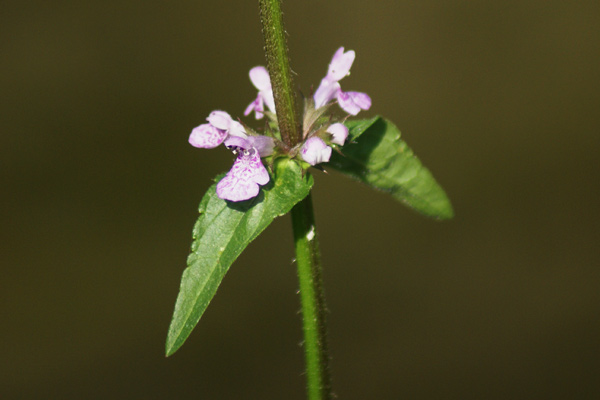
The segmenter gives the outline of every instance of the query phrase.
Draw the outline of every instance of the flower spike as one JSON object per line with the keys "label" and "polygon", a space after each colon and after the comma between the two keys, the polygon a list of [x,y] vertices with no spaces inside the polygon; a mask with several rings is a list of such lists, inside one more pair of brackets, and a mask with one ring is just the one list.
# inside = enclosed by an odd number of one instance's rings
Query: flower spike
{"label": "flower spike", "polygon": [[[214,148],[223,144],[237,156],[232,167],[217,185],[217,196],[222,199],[236,202],[250,199],[258,195],[261,185],[267,184],[270,179],[269,173],[260,157],[268,157],[275,153],[275,157],[286,156],[300,159],[314,167],[321,169],[318,164],[329,162],[334,147],[339,152],[338,146],[343,146],[349,135],[348,128],[334,116],[327,116],[329,107],[336,102],[347,114],[354,115],[371,107],[371,98],[365,93],[350,91],[342,91],[339,81],[350,74],[350,70],[355,59],[354,50],[345,51],[344,47],[340,47],[334,54],[328,67],[327,75],[323,79],[311,99],[306,99],[302,131],[303,142],[291,148],[276,140],[278,132],[268,136],[258,135],[250,128],[235,120],[226,111],[216,110],[211,112],[207,119],[208,123],[203,124],[193,129],[189,138],[189,144],[199,148]],[[257,96],[245,110],[244,116],[254,112],[257,120],[267,115],[273,124],[277,119],[272,88],[269,74],[266,68],[257,65],[249,71],[250,80],[258,91]]]}

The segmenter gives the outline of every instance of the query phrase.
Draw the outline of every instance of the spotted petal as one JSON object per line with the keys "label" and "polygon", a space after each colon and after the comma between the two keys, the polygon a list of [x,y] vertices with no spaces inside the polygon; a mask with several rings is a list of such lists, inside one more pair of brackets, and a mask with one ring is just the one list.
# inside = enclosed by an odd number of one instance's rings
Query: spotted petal
{"label": "spotted petal", "polygon": [[270,178],[268,173],[261,160],[257,150],[253,148],[249,150],[243,151],[239,153],[231,169],[221,181],[217,184],[216,191],[219,198],[236,202],[250,199],[258,195],[259,191],[259,185],[264,185],[269,182]]}
{"label": "spotted petal", "polygon": [[215,148],[223,142],[227,136],[227,132],[219,129],[215,127],[210,124],[202,124],[192,130],[189,138],[189,142],[192,146],[200,148]]}

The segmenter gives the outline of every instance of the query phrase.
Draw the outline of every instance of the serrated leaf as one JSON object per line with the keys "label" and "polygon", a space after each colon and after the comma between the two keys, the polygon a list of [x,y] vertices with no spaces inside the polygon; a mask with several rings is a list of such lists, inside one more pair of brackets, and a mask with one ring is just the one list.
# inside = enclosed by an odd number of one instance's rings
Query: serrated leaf
{"label": "serrated leaf", "polygon": [[445,192],[404,141],[400,140],[400,132],[394,124],[378,116],[368,120],[347,121],[346,125],[349,129],[348,141],[341,150],[342,154],[333,152],[330,161],[327,165],[374,188],[390,193],[393,197],[419,212],[428,216],[441,219],[447,219],[453,217],[453,210],[450,202]]}
{"label": "serrated leaf", "polygon": [[300,166],[294,161],[283,159],[276,162],[270,183],[264,186],[256,198],[240,203],[229,202],[218,198],[216,194],[216,184],[211,186],[201,201],[199,208],[200,216],[194,227],[191,253],[188,258],[188,267],[184,270],[172,320],[169,329],[166,346],[166,356],[173,354],[185,341],[201,317],[216,292],[219,285],[232,263],[241,253],[276,217],[286,214],[297,203],[308,195],[313,183],[312,177],[308,174],[303,175]]}

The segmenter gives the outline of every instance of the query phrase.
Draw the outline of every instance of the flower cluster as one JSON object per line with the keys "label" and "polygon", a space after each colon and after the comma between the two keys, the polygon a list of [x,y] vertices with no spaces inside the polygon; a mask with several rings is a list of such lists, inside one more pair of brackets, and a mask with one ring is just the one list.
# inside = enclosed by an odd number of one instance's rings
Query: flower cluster
{"label": "flower cluster", "polygon": [[[335,101],[347,113],[354,116],[361,110],[368,110],[371,105],[371,98],[366,93],[342,91],[339,81],[348,75],[355,56],[354,51],[344,52],[343,46],[335,53],[329,65],[328,72],[311,98],[307,101],[304,112],[303,141],[291,149],[272,137],[257,134],[237,121],[233,120],[229,114],[223,111],[214,111],[210,113],[206,123],[194,128],[189,138],[189,144],[199,148],[214,148],[223,144],[237,156],[231,169],[217,185],[216,191],[219,198],[236,202],[250,199],[258,195],[261,185],[267,184],[270,179],[269,174],[262,162],[261,157],[280,156],[296,157],[313,166],[330,160],[333,146],[342,146],[345,142],[349,131],[342,122],[334,122],[333,117],[322,116]],[[251,82],[258,90],[258,95],[245,110],[244,116],[254,112],[256,119],[262,119],[266,114],[276,126],[275,103],[269,75],[266,68],[259,66],[251,69],[249,74]]]}

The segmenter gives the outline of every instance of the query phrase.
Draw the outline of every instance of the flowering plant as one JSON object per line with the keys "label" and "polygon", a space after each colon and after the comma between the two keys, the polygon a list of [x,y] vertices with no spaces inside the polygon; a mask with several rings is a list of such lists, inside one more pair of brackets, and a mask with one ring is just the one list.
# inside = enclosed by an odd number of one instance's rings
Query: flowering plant
{"label": "flowering plant", "polygon": [[400,138],[400,132],[390,121],[378,116],[369,119],[355,120],[349,118],[371,108],[371,99],[366,93],[342,90],[340,81],[349,75],[356,53],[341,46],[333,55],[326,74],[313,94],[304,100],[303,114],[297,116],[278,0],[259,0],[267,60],[267,68],[259,66],[250,69],[249,78],[258,91],[256,98],[244,110],[245,117],[253,113],[256,119],[269,119],[265,132],[260,133],[230,116],[227,112],[218,110],[211,112],[204,123],[193,129],[188,142],[197,148],[210,149],[222,144],[236,155],[233,166],[208,189],[199,206],[200,215],[194,227],[191,252],[188,258],[188,268],[184,271],[166,344],[167,355],[173,354],[186,340],[204,312],[232,263],[250,243],[277,217],[291,212],[299,279],[305,337],[309,398],[314,399],[330,398],[327,346],[325,335],[325,306],[322,288],[320,260],[310,192],[313,184],[311,169],[334,169],[369,186],[386,192],[420,213],[439,219],[452,218],[453,211],[447,196],[429,172]]}
{"label": "flowering plant", "polygon": [[[336,98],[340,107],[350,115],[357,115],[360,110],[368,110],[371,105],[371,98],[365,93],[342,91],[339,82],[344,77],[348,75],[355,56],[355,51],[345,51],[341,46],[334,55],[326,75],[321,82],[312,99],[308,99],[305,103],[301,142],[291,149],[279,139],[276,130],[273,136],[260,135],[236,121],[226,111],[212,111],[207,119],[208,122],[193,129],[189,138],[189,144],[199,148],[215,148],[222,143],[237,156],[232,168],[216,186],[217,196],[221,199],[237,202],[247,200],[257,196],[259,192],[259,186],[269,183],[269,174],[260,159],[269,156],[286,157],[307,163],[313,166],[330,161],[333,146],[343,146],[349,132],[344,123],[336,122],[334,115],[324,116]],[[271,126],[277,127],[277,119],[271,83],[267,69],[260,65],[251,69],[249,75],[252,82],[258,90],[258,95],[245,110],[244,115],[248,115],[254,111],[256,119],[262,119],[266,114],[271,121]]]}

